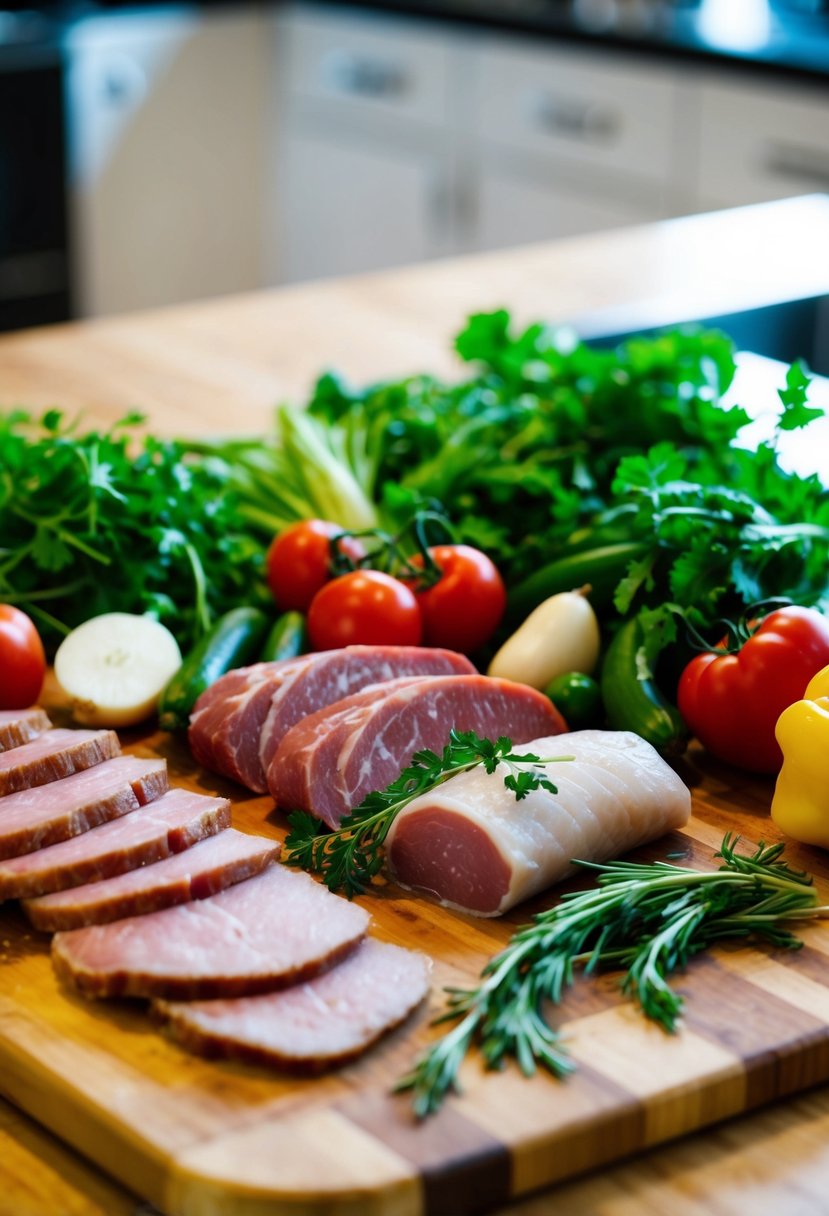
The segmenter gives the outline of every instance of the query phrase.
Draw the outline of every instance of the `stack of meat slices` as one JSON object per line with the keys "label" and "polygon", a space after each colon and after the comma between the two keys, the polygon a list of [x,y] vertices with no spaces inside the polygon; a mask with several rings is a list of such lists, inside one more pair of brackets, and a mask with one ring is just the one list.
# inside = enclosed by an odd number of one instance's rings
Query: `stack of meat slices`
{"label": "stack of meat slices", "polygon": [[262,663],[228,673],[201,696],[190,719],[189,740],[195,758],[207,767],[241,782],[256,792],[270,791],[280,807],[307,810],[333,827],[371,791],[387,787],[420,749],[442,750],[452,728],[495,739],[506,734],[515,744],[564,731],[566,724],[547,698],[526,685],[479,675],[466,658],[452,651],[414,647],[355,646],[272,663]]}
{"label": "stack of meat slices", "polygon": [[188,738],[195,759],[206,767],[239,782],[255,792],[264,793],[269,790],[268,770],[279,745],[290,729],[307,716],[367,687],[405,676],[446,676],[475,674],[475,667],[463,655],[447,650],[390,645],[386,646],[353,646],[280,661],[262,663],[229,672],[204,692],[193,709]]}
{"label": "stack of meat slices", "polygon": [[335,896],[306,876],[273,864],[279,848],[275,841],[233,830],[228,800],[168,787],[166,762],[123,755],[113,731],[54,730],[42,710],[32,709],[0,717],[0,899],[20,899],[34,927],[57,932],[52,945],[53,962],[63,979],[85,995],[157,998],[153,1012],[185,1046],[202,1053],[273,1062],[282,1067],[314,1071],[350,1060],[408,1015],[428,991],[428,961],[424,956],[366,939],[369,917],[361,908]]}

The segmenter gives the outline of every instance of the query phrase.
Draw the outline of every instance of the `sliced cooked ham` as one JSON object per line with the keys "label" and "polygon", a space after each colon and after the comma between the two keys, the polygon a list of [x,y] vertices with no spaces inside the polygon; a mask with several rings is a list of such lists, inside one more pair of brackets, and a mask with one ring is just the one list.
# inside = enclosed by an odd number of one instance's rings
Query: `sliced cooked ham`
{"label": "sliced cooked ham", "polygon": [[506,735],[515,743],[565,730],[564,722],[547,697],[527,686],[479,675],[403,678],[368,688],[303,719],[285,735],[268,770],[268,787],[280,807],[306,809],[333,827],[371,791],[382,789],[397,778],[417,750],[427,748],[440,752],[447,742],[451,728],[494,739]]}
{"label": "sliced cooked ham", "polygon": [[526,749],[541,757],[572,756],[546,765],[545,772],[558,789],[556,795],[540,787],[519,802],[504,785],[502,768],[489,775],[481,767],[455,776],[432,792],[415,799],[397,816],[387,839],[387,857],[392,874],[401,884],[427,892],[446,905],[479,915],[494,916],[569,875],[574,858],[597,862],[617,857],[684,824],[690,815],[690,794],[682,781],[647,742],[630,732],[583,731],[532,740]]}
{"label": "sliced cooked ham", "polygon": [[0,752],[0,796],[59,780],[79,771],[88,769],[120,754],[120,747],[116,733],[109,730],[87,730],[53,729],[46,732],[28,743],[5,752]]}
{"label": "sliced cooked ham", "polygon": [[225,799],[208,797],[177,788],[141,809],[136,801],[131,813],[73,838],[0,863],[0,899],[31,898],[103,880],[151,864],[188,849],[196,843],[229,827],[231,820],[230,802]]}
{"label": "sliced cooked ham", "polygon": [[276,990],[313,977],[340,960],[365,936],[369,917],[362,908],[327,891],[307,875],[277,864],[269,866],[261,875],[231,887],[214,896],[147,915],[56,934],[51,945],[54,964],[61,978],[89,997],[130,996],[190,1000],[240,996]]}
{"label": "sliced cooked ham", "polygon": [[189,739],[194,756],[200,763],[261,793],[267,790],[265,771],[283,735],[303,717],[370,684],[408,675],[439,675],[472,674],[476,670],[466,657],[451,651],[418,647],[374,646],[354,646],[229,672],[207,690],[197,702],[191,720]]}
{"label": "sliced cooked ham", "polygon": [[18,747],[32,740],[49,729],[52,724],[45,712],[40,707],[34,706],[29,709],[0,711],[0,752]]}
{"label": "sliced cooked ham", "polygon": [[188,1050],[210,1057],[225,1057],[277,1066],[290,1071],[319,1072],[354,1059],[409,1015],[427,994],[430,961],[422,954],[368,939],[340,964],[323,975],[282,992],[246,998],[185,1003],[155,1002],[152,1013],[165,1024],[172,1037]]}
{"label": "sliced cooked ham", "polygon": [[162,760],[146,760],[131,756],[119,756],[62,779],[58,788],[52,784],[25,789],[0,799],[0,860],[22,856],[69,839],[129,813],[161,796],[168,788],[166,762]]}
{"label": "sliced cooked ham", "polygon": [[104,880],[24,901],[24,909],[35,928],[47,931],[65,930],[94,925],[102,925],[128,917],[137,917],[194,900],[202,900],[260,873],[273,861],[279,847],[275,841],[227,828],[159,861]]}

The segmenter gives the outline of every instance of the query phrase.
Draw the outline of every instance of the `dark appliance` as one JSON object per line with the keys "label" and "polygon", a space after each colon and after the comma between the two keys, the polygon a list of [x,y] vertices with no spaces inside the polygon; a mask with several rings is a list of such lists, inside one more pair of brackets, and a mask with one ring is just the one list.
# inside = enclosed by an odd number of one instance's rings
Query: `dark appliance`
{"label": "dark appliance", "polygon": [[63,71],[59,37],[53,34],[50,23],[35,13],[0,11],[0,331],[65,320],[71,315],[64,137]]}

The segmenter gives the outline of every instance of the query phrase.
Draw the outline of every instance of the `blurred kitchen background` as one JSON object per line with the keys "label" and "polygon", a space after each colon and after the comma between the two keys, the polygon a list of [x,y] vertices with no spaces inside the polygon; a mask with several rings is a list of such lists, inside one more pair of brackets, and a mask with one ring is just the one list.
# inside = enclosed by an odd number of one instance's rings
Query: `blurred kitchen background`
{"label": "blurred kitchen background", "polygon": [[241,3],[127,5],[110,2],[17,4],[0,9],[0,329],[99,315],[573,234],[829,188],[829,0],[391,0],[387,3]]}

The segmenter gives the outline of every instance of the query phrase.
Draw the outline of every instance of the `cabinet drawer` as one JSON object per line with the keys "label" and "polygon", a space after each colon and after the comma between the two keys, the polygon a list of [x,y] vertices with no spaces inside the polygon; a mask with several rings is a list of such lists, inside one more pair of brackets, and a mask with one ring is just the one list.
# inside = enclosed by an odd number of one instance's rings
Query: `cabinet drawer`
{"label": "cabinet drawer", "polygon": [[676,87],[671,75],[652,65],[615,57],[549,49],[516,48],[507,50],[485,45],[479,61],[479,137],[498,141],[536,154],[625,172],[647,180],[663,182],[671,166]]}
{"label": "cabinet drawer", "polygon": [[803,89],[797,92],[769,87],[763,89],[711,83],[701,89],[699,188],[702,199],[710,204],[735,204],[765,201],[815,191],[829,191],[829,98],[824,90]]}
{"label": "cabinet drawer", "polygon": [[284,76],[281,85],[295,98],[335,104],[339,114],[390,116],[437,125],[446,122],[451,41],[445,34],[425,32],[422,26],[403,19],[347,12],[297,6],[286,9],[277,19],[278,56]]}

